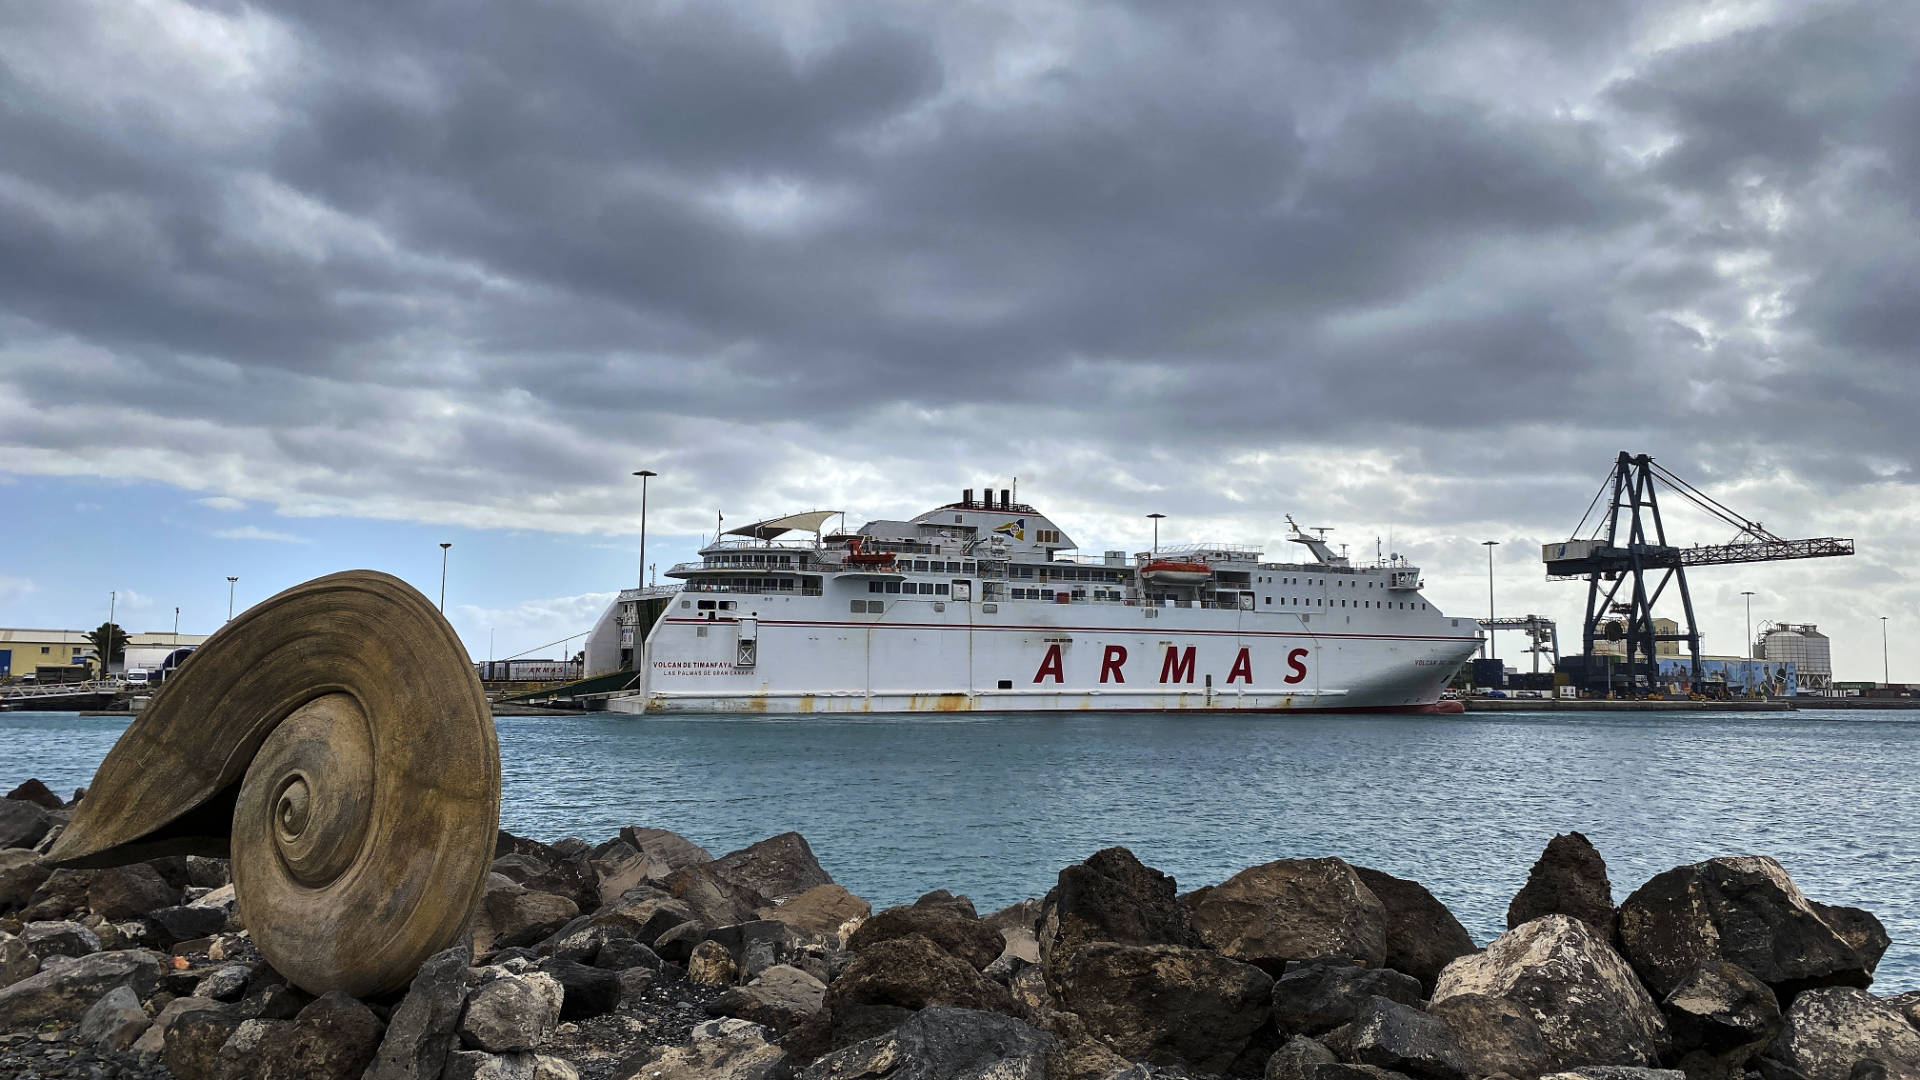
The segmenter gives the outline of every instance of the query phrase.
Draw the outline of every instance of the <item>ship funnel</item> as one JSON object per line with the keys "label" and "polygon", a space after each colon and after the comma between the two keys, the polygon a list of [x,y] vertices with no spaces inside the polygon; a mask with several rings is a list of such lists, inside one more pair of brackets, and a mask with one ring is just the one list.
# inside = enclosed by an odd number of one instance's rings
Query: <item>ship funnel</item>
{"label": "ship funnel", "polygon": [[961,502],[963,506],[971,506],[973,502],[973,489],[963,489],[963,494]]}
{"label": "ship funnel", "polygon": [[1011,493],[1010,489],[1001,489],[1000,495],[1001,505],[1002,509],[1011,509]]}

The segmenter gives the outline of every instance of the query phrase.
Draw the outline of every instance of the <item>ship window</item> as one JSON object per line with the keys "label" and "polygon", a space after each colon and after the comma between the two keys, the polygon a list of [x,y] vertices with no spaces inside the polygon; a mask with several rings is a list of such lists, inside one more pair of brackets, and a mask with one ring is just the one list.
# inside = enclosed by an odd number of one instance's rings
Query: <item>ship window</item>
{"label": "ship window", "polygon": [[715,607],[715,602],[711,600],[701,600],[697,602],[697,610],[713,610]]}
{"label": "ship window", "polygon": [[944,596],[949,594],[949,585],[942,583],[935,586],[935,594]]}
{"label": "ship window", "polygon": [[691,602],[687,600],[682,600],[679,606],[683,609],[687,609],[691,607]]}
{"label": "ship window", "polygon": [[868,585],[869,593],[878,593],[882,591],[884,585],[879,581],[869,581]]}
{"label": "ship window", "polygon": [[885,592],[892,594],[901,592],[901,583],[897,581],[888,581],[884,583],[885,585]]}
{"label": "ship window", "polygon": [[954,523],[959,524],[963,523],[963,519],[962,515],[956,514],[954,517]]}
{"label": "ship window", "polygon": [[998,689],[1005,690],[1012,690],[1012,681],[1004,679],[998,681],[997,685]]}
{"label": "ship window", "polygon": [[855,599],[850,602],[850,611],[854,613],[865,613],[867,605],[867,601],[860,599]]}
{"label": "ship window", "polygon": [[708,627],[703,625],[696,628],[696,637],[704,637],[708,636]]}
{"label": "ship window", "polygon": [[720,610],[733,610],[737,608],[737,603],[733,601],[721,601],[717,604]]}
{"label": "ship window", "polygon": [[1265,603],[1270,606],[1272,603],[1272,597],[1265,597]]}

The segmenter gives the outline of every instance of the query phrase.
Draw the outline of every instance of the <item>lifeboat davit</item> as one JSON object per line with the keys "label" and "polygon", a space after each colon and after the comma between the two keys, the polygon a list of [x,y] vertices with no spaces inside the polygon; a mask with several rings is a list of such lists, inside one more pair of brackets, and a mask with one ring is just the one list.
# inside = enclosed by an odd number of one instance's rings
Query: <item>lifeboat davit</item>
{"label": "lifeboat davit", "polygon": [[1207,583],[1212,578],[1212,569],[1205,563],[1157,560],[1147,563],[1141,570],[1142,579],[1152,584],[1169,585],[1198,585]]}

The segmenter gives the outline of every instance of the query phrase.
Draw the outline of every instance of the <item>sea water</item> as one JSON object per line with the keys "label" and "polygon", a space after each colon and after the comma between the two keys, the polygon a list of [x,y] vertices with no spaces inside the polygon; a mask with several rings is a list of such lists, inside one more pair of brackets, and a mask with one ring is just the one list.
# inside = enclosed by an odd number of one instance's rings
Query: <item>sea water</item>
{"label": "sea water", "polygon": [[[718,854],[789,829],[802,833],[834,880],[881,908],[941,887],[969,895],[983,912],[1047,891],[1060,868],[1117,843],[1190,889],[1273,859],[1332,855],[1419,881],[1445,902],[1482,945],[1505,929],[1505,907],[1551,835],[1575,829],[1587,835],[1607,861],[1616,903],[1658,871],[1721,854],[1772,854],[1813,900],[1873,910],[1895,941],[1879,967],[1876,990],[1920,989],[1920,717],[1812,712],[1783,714],[1555,713],[1422,716],[1123,714],[643,718],[621,717],[499,718],[504,829],[549,841],[569,834],[598,843],[629,823],[672,829]],[[127,720],[41,713],[0,713],[0,791],[34,775],[63,793],[86,783]]]}

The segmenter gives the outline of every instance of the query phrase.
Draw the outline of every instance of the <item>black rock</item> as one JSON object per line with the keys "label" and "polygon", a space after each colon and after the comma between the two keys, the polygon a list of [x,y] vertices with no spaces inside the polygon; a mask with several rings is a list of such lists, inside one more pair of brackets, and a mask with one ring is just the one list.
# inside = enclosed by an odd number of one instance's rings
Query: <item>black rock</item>
{"label": "black rock", "polygon": [[154,911],[179,904],[182,893],[181,888],[166,881],[154,867],[144,862],[101,869],[93,878],[88,887],[87,904],[95,914],[114,922],[138,919]]}
{"label": "black rock", "polygon": [[221,1048],[244,1021],[238,1017],[214,1010],[188,1012],[176,1019],[167,1033],[161,1061],[177,1080],[216,1080],[216,1060]]}
{"label": "black rock", "polygon": [[22,801],[32,803],[46,810],[61,810],[64,805],[61,799],[36,778],[29,778],[2,797],[7,801]]}
{"label": "black rock", "polygon": [[47,834],[52,822],[47,810],[29,801],[0,800],[0,849],[17,848],[31,848]]}
{"label": "black rock", "polygon": [[1044,968],[1051,983],[1073,953],[1088,944],[1169,945],[1192,948],[1204,947],[1187,908],[1178,901],[1176,880],[1142,863],[1125,847],[1112,847],[1095,853],[1083,862],[1060,870],[1056,886],[1044,896],[1036,929]]}
{"label": "black rock", "polygon": [[1749,1061],[1778,1035],[1784,1021],[1776,997],[1766,985],[1737,965],[1715,960],[1697,967],[1661,1004],[1674,1045],[1669,1060],[1683,1070],[1691,1080],[1736,1080],[1744,1074]]}
{"label": "black rock", "polygon": [[157,944],[166,948],[181,942],[208,937],[220,932],[226,926],[227,914],[223,909],[178,905],[150,911],[145,921]]}
{"label": "black rock", "polygon": [[1577,831],[1553,836],[1532,868],[1527,881],[1508,906],[1507,923],[1509,929],[1549,914],[1563,914],[1583,921],[1605,937],[1612,937],[1614,925],[1614,903],[1604,860],[1584,835]]}
{"label": "black rock", "polygon": [[466,994],[467,949],[457,945],[429,958],[416,974],[404,998],[392,1013],[386,1032],[365,1075],[365,1080],[438,1080],[456,1040],[456,1029]]}
{"label": "black rock", "polygon": [[832,883],[832,878],[821,867],[804,838],[798,832],[787,832],[756,843],[744,849],[729,853],[705,865],[715,876],[739,888],[751,891],[771,900],[797,895],[811,887]]}
{"label": "black rock", "polygon": [[1863,911],[1819,907],[1806,898],[1776,861],[1763,855],[1714,859],[1670,870],[1654,877],[1621,903],[1617,935],[1626,959],[1657,998],[1668,995],[1704,961],[1724,960],[1740,966],[1770,987],[1784,1004],[1804,989],[1821,986],[1868,986],[1887,939],[1877,920]]}
{"label": "black rock", "polygon": [[856,952],[876,943],[917,933],[929,939],[951,954],[971,964],[978,970],[986,969],[1005,950],[1005,939],[1001,932],[975,918],[956,914],[956,906],[949,904],[917,905],[885,909],[866,920],[847,941],[847,949]]}
{"label": "black rock", "polygon": [[704,932],[698,923],[690,921],[682,923],[663,933],[654,940],[652,950],[665,961],[684,965],[690,959],[693,948],[704,939]]}
{"label": "black rock", "polygon": [[592,960],[592,966],[617,971],[637,968],[658,971],[663,967],[664,960],[647,946],[629,938],[610,941],[602,945]]}
{"label": "black rock", "polygon": [[847,1047],[819,1060],[799,1075],[799,1080],[965,1080],[990,1076],[999,1080],[1044,1080],[1046,1054],[1057,1044],[1053,1037],[1019,1020],[995,1013],[937,1006],[918,1012],[891,1032]]}
{"label": "black rock", "polygon": [[1348,1042],[1356,1062],[1392,1069],[1429,1080],[1466,1080],[1468,1065],[1449,1028],[1443,1021],[1385,997],[1376,996],[1369,999],[1356,1014]]}
{"label": "black rock", "polygon": [[1411,975],[1388,969],[1361,969],[1342,957],[1325,959],[1292,965],[1274,982],[1271,1000],[1275,1022],[1282,1033],[1316,1035],[1352,1021],[1372,997],[1379,996],[1404,1005],[1418,1005],[1424,992],[1418,979]]}
{"label": "black rock", "polygon": [[622,994],[620,978],[614,972],[566,960],[548,959],[538,964],[538,969],[552,976],[560,983],[563,994],[560,1015],[562,1021],[576,1021],[613,1012],[619,1006]]}

